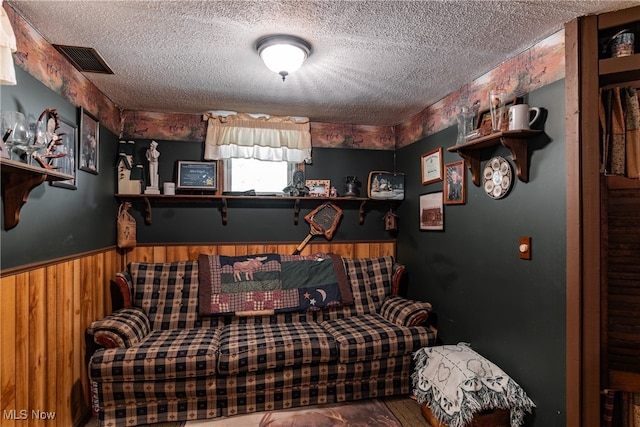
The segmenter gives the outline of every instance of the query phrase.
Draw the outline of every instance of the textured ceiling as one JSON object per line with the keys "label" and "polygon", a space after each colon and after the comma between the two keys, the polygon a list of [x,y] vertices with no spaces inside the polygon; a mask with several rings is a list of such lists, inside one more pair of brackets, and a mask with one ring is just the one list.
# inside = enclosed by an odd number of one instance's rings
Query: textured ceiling
{"label": "textured ceiling", "polygon": [[[575,17],[635,6],[639,1],[491,0],[353,1],[88,1],[25,1],[7,1],[51,44],[88,46],[96,49],[116,74],[84,74],[120,108],[157,112],[201,113],[212,109],[278,115],[308,116],[312,121],[374,125],[396,125],[558,30]],[[304,65],[284,81],[265,67],[255,51],[255,43],[261,36],[282,33],[300,36],[312,44],[312,53]]]}

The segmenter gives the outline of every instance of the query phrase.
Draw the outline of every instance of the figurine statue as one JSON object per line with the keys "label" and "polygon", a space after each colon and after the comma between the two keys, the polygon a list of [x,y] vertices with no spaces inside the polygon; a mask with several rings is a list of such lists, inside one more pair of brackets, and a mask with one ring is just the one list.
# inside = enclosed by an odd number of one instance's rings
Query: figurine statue
{"label": "figurine statue", "polygon": [[295,197],[301,196],[304,197],[309,195],[310,189],[305,185],[305,181],[304,172],[301,170],[296,170],[293,175],[292,182],[288,186],[283,189],[283,194]]}
{"label": "figurine statue", "polygon": [[145,191],[146,194],[159,194],[159,185],[158,162],[158,158],[160,157],[160,153],[157,149],[158,144],[156,141],[152,141],[149,148],[146,152],[146,158],[149,163],[149,172],[150,184]]}

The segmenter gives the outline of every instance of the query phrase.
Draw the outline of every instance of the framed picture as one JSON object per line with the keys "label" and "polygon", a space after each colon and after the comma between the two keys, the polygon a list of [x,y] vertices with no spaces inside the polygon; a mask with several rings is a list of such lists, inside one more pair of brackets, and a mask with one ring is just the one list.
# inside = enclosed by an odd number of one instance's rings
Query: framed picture
{"label": "framed picture", "polygon": [[93,116],[81,107],[80,118],[80,145],[78,161],[79,163],[79,169],[94,174],[98,174],[99,154],[99,121]]}
{"label": "framed picture", "polygon": [[58,171],[73,176],[73,179],[62,181],[52,181],[51,184],[53,186],[77,190],[76,179],[76,166],[75,157],[77,149],[77,126],[75,123],[58,116],[58,121],[59,127],[56,132],[60,137],[61,144],[55,146],[54,154],[59,154],[64,156],[52,158],[50,164]]}
{"label": "framed picture", "polygon": [[187,190],[216,191],[217,187],[217,161],[177,161],[177,177],[176,190]]}
{"label": "framed picture", "polygon": [[453,162],[445,165],[445,172],[446,178],[444,184],[444,204],[464,204],[466,201],[466,191],[465,168],[465,164],[464,160]]}
{"label": "framed picture", "polygon": [[420,201],[419,205],[420,211],[420,230],[444,230],[443,192],[435,192],[433,193],[425,194],[420,196]]}
{"label": "framed picture", "polygon": [[422,184],[425,185],[443,180],[442,161],[442,147],[423,154],[421,157]]}
{"label": "framed picture", "polygon": [[310,191],[310,197],[329,197],[331,189],[330,184],[330,180],[306,180],[305,183],[306,187],[308,187]]}
{"label": "framed picture", "polygon": [[368,182],[368,197],[372,199],[395,200],[404,200],[404,193],[405,175],[402,173],[394,173],[379,171],[373,171],[369,173]]}

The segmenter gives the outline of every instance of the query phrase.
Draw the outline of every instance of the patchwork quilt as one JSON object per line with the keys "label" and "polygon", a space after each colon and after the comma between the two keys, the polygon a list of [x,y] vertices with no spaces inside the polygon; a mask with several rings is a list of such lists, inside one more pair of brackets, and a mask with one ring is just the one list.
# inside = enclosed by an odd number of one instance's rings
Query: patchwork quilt
{"label": "patchwork quilt", "polygon": [[200,255],[198,260],[199,276],[199,312],[200,316],[213,315],[233,315],[237,316],[311,310],[327,307],[353,304],[353,297],[341,256],[333,254],[317,254],[309,256],[268,254],[243,256]]}

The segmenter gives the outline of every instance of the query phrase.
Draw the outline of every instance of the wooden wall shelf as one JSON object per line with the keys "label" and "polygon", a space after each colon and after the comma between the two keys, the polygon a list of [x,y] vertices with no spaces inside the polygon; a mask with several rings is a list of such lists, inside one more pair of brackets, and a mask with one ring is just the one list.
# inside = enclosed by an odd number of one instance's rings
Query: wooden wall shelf
{"label": "wooden wall shelf", "polygon": [[4,223],[5,231],[13,228],[18,224],[21,207],[27,202],[29,193],[37,186],[46,181],[57,181],[73,179],[73,176],[12,160],[4,158],[0,158],[0,164],[2,184],[2,193],[4,212]]}
{"label": "wooden wall shelf", "polygon": [[245,196],[182,194],[170,195],[135,194],[116,194],[115,196],[119,201],[140,202],[145,203],[145,223],[149,226],[152,222],[152,205],[207,204],[218,205],[222,215],[222,224],[227,225],[228,205],[265,207],[274,205],[279,206],[292,206],[294,211],[294,223],[298,224],[299,219],[300,205],[310,205],[315,206],[325,202],[330,201],[340,206],[359,204],[359,223],[363,225],[366,206],[370,203],[382,204],[380,203],[398,204],[398,200],[383,200],[360,197],[300,197],[278,196]]}
{"label": "wooden wall shelf", "polygon": [[603,86],[640,80],[640,54],[636,54],[628,56],[612,58],[600,59],[599,64],[600,85]]}
{"label": "wooden wall shelf", "polygon": [[509,149],[513,160],[515,162],[517,175],[520,180],[527,183],[529,179],[529,168],[528,145],[529,139],[541,134],[542,130],[516,130],[510,131],[497,132],[448,148],[448,152],[457,152],[466,162],[471,174],[473,183],[477,186],[481,185],[481,177],[480,153],[481,149],[494,146],[501,144]]}

